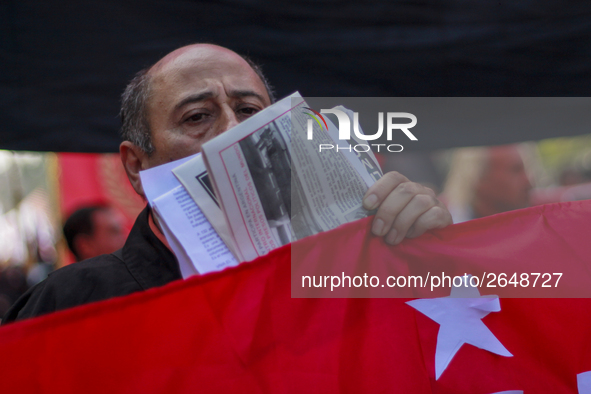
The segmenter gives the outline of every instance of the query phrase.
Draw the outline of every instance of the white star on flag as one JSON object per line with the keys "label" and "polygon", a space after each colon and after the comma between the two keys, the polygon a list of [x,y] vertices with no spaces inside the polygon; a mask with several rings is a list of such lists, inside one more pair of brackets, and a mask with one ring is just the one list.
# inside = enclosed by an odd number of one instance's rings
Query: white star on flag
{"label": "white star on flag", "polygon": [[501,310],[498,297],[493,295],[481,296],[477,288],[469,286],[452,287],[450,297],[411,300],[406,303],[436,322],[440,324],[437,340],[435,359],[435,365],[436,379],[438,379],[446,368],[462,345],[466,343],[502,356],[511,357],[513,356],[500,342],[481,320],[491,312],[497,312]]}

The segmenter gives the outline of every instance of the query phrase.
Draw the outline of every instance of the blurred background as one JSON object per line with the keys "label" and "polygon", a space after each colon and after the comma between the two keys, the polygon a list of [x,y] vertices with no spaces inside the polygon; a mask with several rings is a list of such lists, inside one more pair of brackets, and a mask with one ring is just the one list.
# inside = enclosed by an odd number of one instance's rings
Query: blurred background
{"label": "blurred background", "polygon": [[[489,2],[472,0],[420,1],[292,1],[278,5],[267,2],[242,0],[226,1],[114,1],[59,1],[3,0],[0,4],[0,315],[27,287],[43,278],[50,270],[77,260],[68,250],[62,229],[67,218],[81,207],[101,207],[102,214],[88,211],[86,222],[106,226],[102,238],[114,244],[128,231],[144,203],[130,187],[118,160],[119,95],[134,74],[177,47],[196,42],[216,43],[247,55],[260,63],[280,98],[298,89],[304,97],[586,97],[591,91],[591,3],[583,1],[534,0]],[[449,206],[456,222],[536,204],[591,198],[591,130],[583,125],[547,131],[534,128],[504,129],[490,133],[477,130],[431,136],[426,146],[380,157],[384,169],[398,171],[435,189]],[[85,252],[95,236],[81,216],[73,227],[85,234],[77,247]]]}

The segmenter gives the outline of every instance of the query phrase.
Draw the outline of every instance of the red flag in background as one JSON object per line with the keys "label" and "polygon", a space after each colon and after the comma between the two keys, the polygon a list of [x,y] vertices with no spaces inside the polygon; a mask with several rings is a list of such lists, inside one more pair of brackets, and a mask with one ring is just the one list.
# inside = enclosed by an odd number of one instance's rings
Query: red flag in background
{"label": "red flag in background", "polygon": [[[500,311],[488,314],[481,321],[514,357],[500,356],[464,343],[439,379],[435,379],[434,361],[440,325],[405,303],[406,299],[382,298],[290,298],[291,249],[288,245],[252,262],[218,273],[176,282],[167,286],[10,325],[0,329],[2,392],[119,393],[192,393],[196,392],[299,393],[366,392],[484,394],[520,389],[525,393],[577,393],[577,375],[591,370],[591,299],[500,299]],[[372,247],[372,258],[381,255],[401,273],[416,259],[437,263],[439,256],[457,255],[461,271],[468,256],[483,256],[479,264],[495,263],[484,254],[497,253],[516,264],[528,253],[538,259],[540,251],[553,250],[575,260],[570,266],[588,260],[591,250],[590,242],[574,242],[568,237],[587,234],[591,216],[591,201],[532,208],[456,225],[413,240],[404,240],[402,248],[389,246],[369,235],[369,219],[345,225],[338,229],[299,241],[295,245],[309,251],[305,266],[322,265],[326,249],[348,266],[361,255],[357,250]],[[482,289],[481,295],[495,292]],[[333,245],[348,245],[339,249]]]}
{"label": "red flag in background", "polygon": [[[58,153],[60,211],[64,220],[76,210],[84,206],[99,204],[107,204],[121,213],[125,219],[125,224],[128,232],[130,230],[139,212],[145,207],[146,203],[141,197],[136,194],[128,180],[118,154]],[[70,254],[68,263],[74,262],[74,258]]]}

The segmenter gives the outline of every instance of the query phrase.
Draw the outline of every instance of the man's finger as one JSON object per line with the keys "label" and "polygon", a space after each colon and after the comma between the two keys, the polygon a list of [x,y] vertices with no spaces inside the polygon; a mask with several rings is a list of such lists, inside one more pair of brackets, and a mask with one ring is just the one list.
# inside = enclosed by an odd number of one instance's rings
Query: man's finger
{"label": "man's finger", "polygon": [[407,178],[398,172],[393,171],[387,173],[368,189],[363,199],[363,205],[365,209],[370,210],[376,209],[377,207],[381,205],[391,192],[402,183],[410,181]]}
{"label": "man's finger", "polygon": [[[385,241],[390,244],[397,244],[401,242],[407,234],[409,230],[413,225],[416,226],[416,223],[420,217],[431,209],[437,206],[438,200],[430,195],[428,194],[415,194],[402,211],[398,214],[393,223],[392,228],[385,238]],[[423,230],[421,226],[418,230],[419,231]]]}
{"label": "man's finger", "polygon": [[396,187],[390,194],[388,194],[376,213],[373,222],[372,229],[372,233],[377,236],[383,236],[390,230],[394,221],[400,213],[404,210],[407,205],[415,196],[419,191],[420,185],[410,182],[403,182]]}
{"label": "man's finger", "polygon": [[406,236],[409,238],[414,238],[420,236],[426,231],[439,228],[443,228],[454,223],[453,222],[450,212],[440,205],[431,208],[419,217],[407,232]]}
{"label": "man's finger", "polygon": [[[426,192],[425,187],[417,183],[411,182],[402,182],[388,195],[380,206],[375,216],[372,228],[372,232],[378,236],[383,236],[391,229],[393,222],[397,219],[401,212],[405,212],[409,209],[408,204],[418,195],[422,195],[430,199],[435,199]],[[414,205],[410,207],[411,213],[415,213]],[[424,211],[416,213],[417,217]]]}

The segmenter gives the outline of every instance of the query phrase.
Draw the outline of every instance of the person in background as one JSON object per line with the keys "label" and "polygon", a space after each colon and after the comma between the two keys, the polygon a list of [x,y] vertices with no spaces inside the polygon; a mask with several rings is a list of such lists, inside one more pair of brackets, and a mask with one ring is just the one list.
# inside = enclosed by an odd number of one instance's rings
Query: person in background
{"label": "person in background", "polygon": [[518,145],[505,145],[489,147],[465,148],[455,150],[448,175],[444,188],[443,194],[455,224],[456,223],[521,208],[529,207],[529,194],[532,187],[525,166],[523,157]]}
{"label": "person in background", "polygon": [[121,216],[113,209],[105,205],[94,205],[80,208],[70,215],[66,221],[63,228],[63,232],[69,248],[75,256],[77,262],[97,256],[111,253],[123,247],[127,234],[124,228]]}

